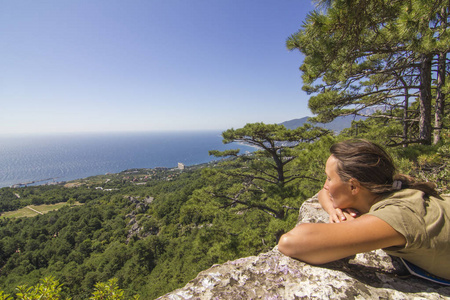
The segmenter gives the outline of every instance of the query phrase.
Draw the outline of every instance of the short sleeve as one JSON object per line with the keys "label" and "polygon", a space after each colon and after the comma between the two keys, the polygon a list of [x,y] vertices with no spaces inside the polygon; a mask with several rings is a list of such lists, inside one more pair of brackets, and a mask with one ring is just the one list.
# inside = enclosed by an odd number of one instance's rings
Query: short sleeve
{"label": "short sleeve", "polygon": [[[376,217],[384,221],[394,228],[398,232],[404,236],[407,242],[405,246],[400,248],[413,249],[423,247],[427,240],[427,235],[424,224],[424,221],[420,214],[404,201],[398,201],[392,200],[390,201],[382,201],[371,208],[370,212],[368,214]],[[399,248],[395,247],[398,251]]]}

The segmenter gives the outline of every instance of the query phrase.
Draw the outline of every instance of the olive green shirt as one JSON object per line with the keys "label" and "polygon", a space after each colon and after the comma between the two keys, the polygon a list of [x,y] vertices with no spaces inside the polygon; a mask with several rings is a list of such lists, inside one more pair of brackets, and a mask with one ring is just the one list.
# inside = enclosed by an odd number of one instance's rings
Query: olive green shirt
{"label": "olive green shirt", "polygon": [[406,245],[399,247],[391,247],[383,249],[390,255],[401,257],[420,267],[434,275],[450,280],[450,197],[442,196],[442,199],[430,196],[426,196],[422,191],[410,189],[403,189],[374,204],[371,208],[368,214],[378,217],[390,225],[398,232],[404,236],[406,240]]}

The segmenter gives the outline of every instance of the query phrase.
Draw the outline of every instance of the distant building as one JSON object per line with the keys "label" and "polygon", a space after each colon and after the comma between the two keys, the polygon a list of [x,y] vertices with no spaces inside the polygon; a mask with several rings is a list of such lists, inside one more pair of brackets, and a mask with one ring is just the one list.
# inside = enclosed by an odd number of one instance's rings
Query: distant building
{"label": "distant building", "polygon": [[183,170],[185,169],[185,165],[182,163],[178,163],[178,169]]}

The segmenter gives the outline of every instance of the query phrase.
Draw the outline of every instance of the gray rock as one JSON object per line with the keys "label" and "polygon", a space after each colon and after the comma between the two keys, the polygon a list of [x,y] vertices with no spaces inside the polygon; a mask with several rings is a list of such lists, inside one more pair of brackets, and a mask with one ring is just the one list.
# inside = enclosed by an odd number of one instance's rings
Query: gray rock
{"label": "gray rock", "polygon": [[[201,272],[184,287],[167,294],[158,299],[252,299],[450,299],[450,287],[442,286],[410,275],[397,258],[389,256],[381,250],[358,254],[354,256],[324,265],[318,266],[313,266],[288,257],[279,252],[276,247],[271,251],[255,256],[248,257],[213,266],[209,269]],[[300,210],[299,223],[310,222],[327,222],[328,216],[320,207],[316,196],[304,202]]]}
{"label": "gray rock", "polygon": [[137,198],[133,197],[129,196],[131,197],[128,197],[129,201],[135,204],[139,203],[139,200]]}
{"label": "gray rock", "polygon": [[145,203],[138,203],[135,208],[137,213],[143,213],[148,209],[148,205]]}
{"label": "gray rock", "polygon": [[151,197],[149,196],[145,198],[144,201],[145,203],[150,204],[154,201],[154,197]]}

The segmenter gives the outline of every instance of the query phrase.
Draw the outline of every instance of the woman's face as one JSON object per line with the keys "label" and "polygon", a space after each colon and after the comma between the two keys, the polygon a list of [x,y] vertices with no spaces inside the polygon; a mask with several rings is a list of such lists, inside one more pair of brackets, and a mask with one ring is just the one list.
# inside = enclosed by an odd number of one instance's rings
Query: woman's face
{"label": "woman's face", "polygon": [[327,190],[333,203],[334,208],[338,208],[342,209],[349,208],[353,208],[354,200],[355,200],[352,196],[352,189],[350,183],[342,181],[340,177],[337,172],[338,161],[332,154],[328,159],[326,163],[325,174],[326,172],[327,178],[324,187],[325,190]]}

